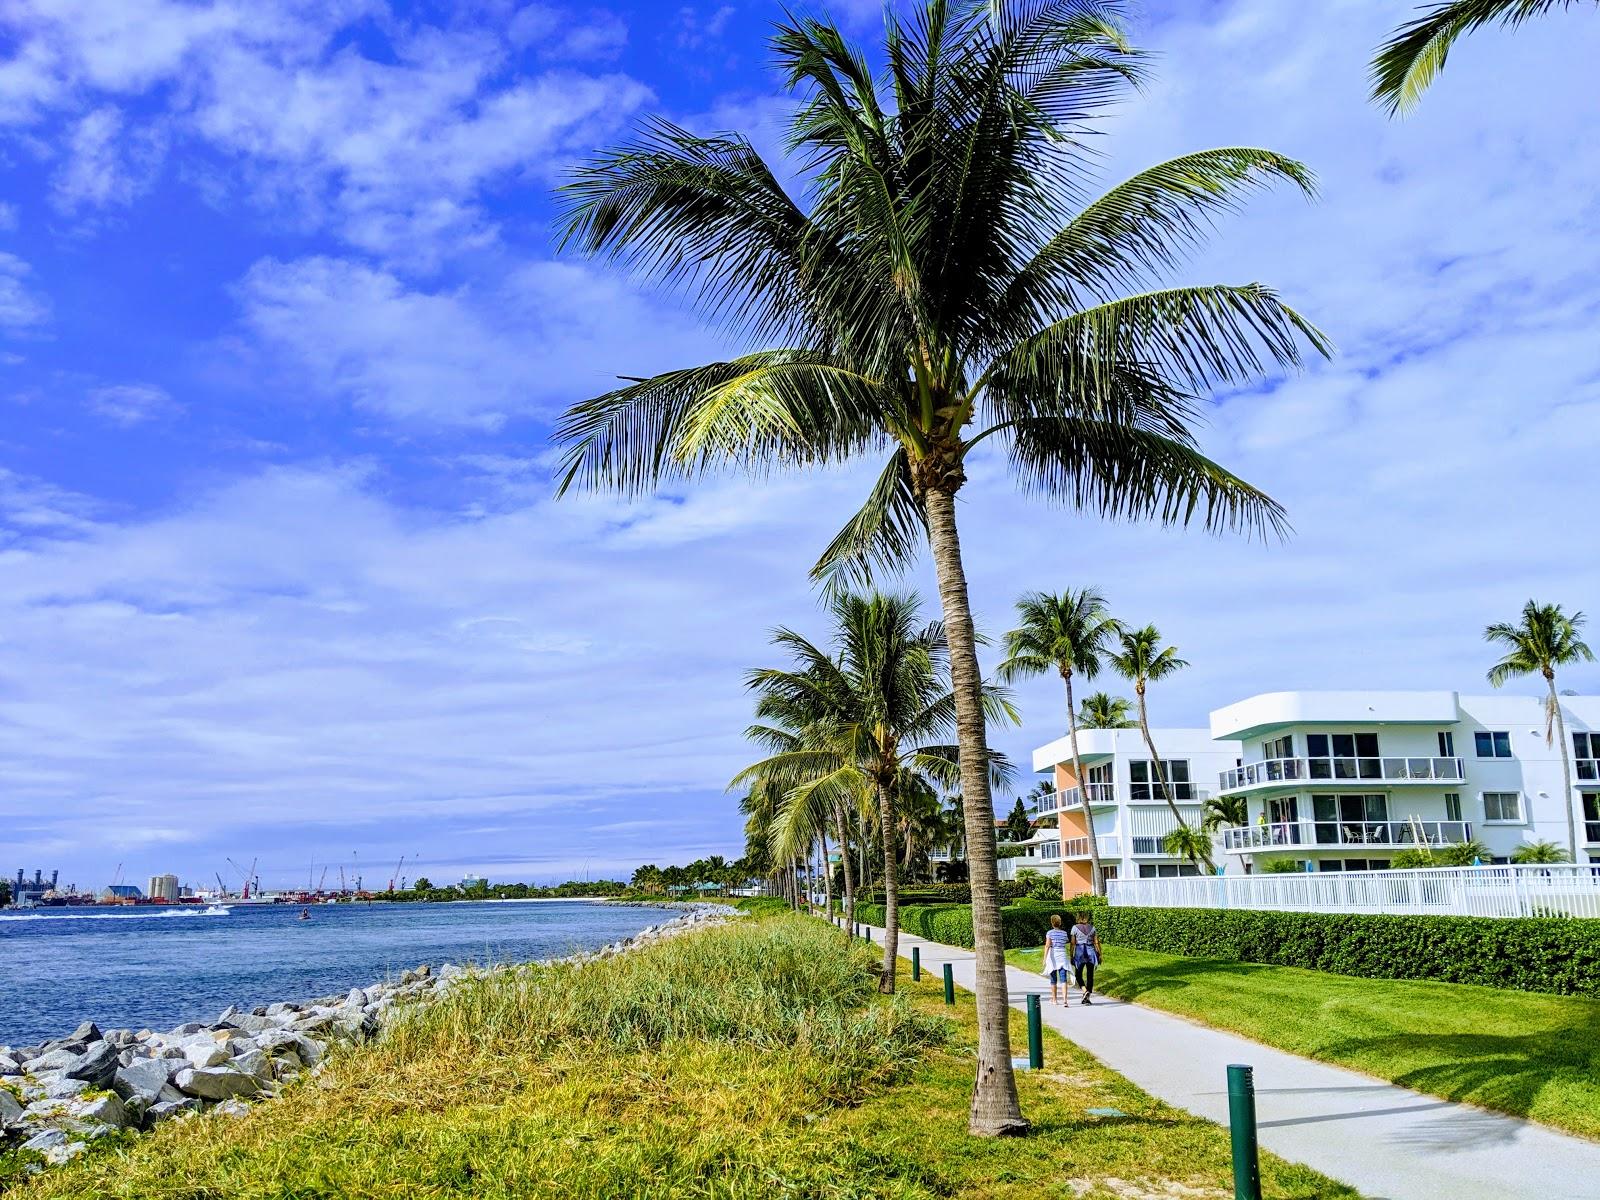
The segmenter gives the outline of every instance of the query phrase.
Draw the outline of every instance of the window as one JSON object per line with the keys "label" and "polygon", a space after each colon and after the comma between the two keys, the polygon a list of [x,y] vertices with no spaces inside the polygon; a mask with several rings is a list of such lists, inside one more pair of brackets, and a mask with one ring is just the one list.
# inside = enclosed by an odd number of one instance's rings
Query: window
{"label": "window", "polygon": [[1509,731],[1485,731],[1481,730],[1474,733],[1475,749],[1477,758],[1512,758]]}
{"label": "window", "polygon": [[1573,733],[1573,738],[1578,777],[1582,780],[1590,781],[1600,779],[1600,751],[1600,733]]}
{"label": "window", "polygon": [[1439,757],[1450,758],[1455,757],[1455,753],[1453,737],[1453,731],[1441,731],[1437,734]]}
{"label": "window", "polygon": [[1292,735],[1286,735],[1279,738],[1262,742],[1263,760],[1291,758],[1294,756]]}
{"label": "window", "polygon": [[1198,876],[1201,872],[1192,864],[1140,864],[1139,869],[1139,878],[1169,878]]}
{"label": "window", "polygon": [[1460,793],[1444,793],[1445,820],[1453,822],[1458,822],[1462,821]]}
{"label": "window", "polygon": [[[1131,798],[1136,801],[1159,801],[1165,799],[1159,777],[1151,770],[1151,760],[1130,760]],[[1175,801],[1192,801],[1194,798],[1188,760],[1160,760],[1162,771]]]}
{"label": "window", "polygon": [[1489,822],[1507,822],[1520,823],[1522,819],[1520,808],[1520,792],[1484,792],[1483,797],[1485,820]]}
{"label": "window", "polygon": [[1346,733],[1342,734],[1307,734],[1307,752],[1310,778],[1381,778],[1378,737],[1375,733]]}
{"label": "window", "polygon": [[1378,859],[1325,859],[1318,862],[1318,871],[1354,871],[1385,870],[1390,869],[1390,860]]}
{"label": "window", "polygon": [[1381,794],[1317,794],[1312,796],[1316,841],[1324,845],[1386,843],[1391,840],[1386,797]]}
{"label": "window", "polygon": [[1584,816],[1584,841],[1591,844],[1600,843],[1600,793],[1594,792],[1582,793],[1582,801]]}

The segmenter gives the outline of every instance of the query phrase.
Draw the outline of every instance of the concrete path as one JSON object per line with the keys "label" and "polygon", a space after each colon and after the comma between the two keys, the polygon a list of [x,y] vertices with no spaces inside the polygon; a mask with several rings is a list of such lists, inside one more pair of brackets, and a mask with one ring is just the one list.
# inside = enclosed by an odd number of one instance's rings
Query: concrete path
{"label": "concrete path", "polygon": [[[1188,1112],[1227,1124],[1226,1066],[1234,1062],[1254,1066],[1260,1142],[1281,1157],[1304,1164],[1356,1188],[1372,1200],[1579,1200],[1600,1197],[1600,1145],[1525,1121],[1419,1094],[1349,1070],[1306,1059],[1133,1003],[1098,997],[1087,1009],[1074,1000],[1068,1009],[1050,1005],[1048,982],[1038,974],[1010,966],[1007,982],[1013,1008],[1025,1008],[1027,992],[1041,992],[1043,1022],[1149,1093]],[[940,978],[945,961],[952,963],[955,983],[970,991],[976,981],[972,952],[901,934],[898,954],[908,960],[912,946],[920,946],[923,969]],[[881,944],[882,929],[871,930],[872,939]]]}

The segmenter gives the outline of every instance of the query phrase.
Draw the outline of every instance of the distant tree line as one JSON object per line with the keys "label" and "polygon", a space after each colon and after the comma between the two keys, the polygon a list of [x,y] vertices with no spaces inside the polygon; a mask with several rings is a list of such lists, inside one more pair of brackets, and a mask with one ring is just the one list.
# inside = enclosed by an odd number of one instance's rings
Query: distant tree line
{"label": "distant tree line", "polygon": [[476,880],[469,884],[437,886],[425,877],[420,877],[408,888],[391,892],[372,893],[371,899],[400,902],[446,902],[466,900],[515,899],[549,899],[617,896],[628,890],[627,885],[616,880],[570,881],[548,887],[522,883],[490,883],[484,880]]}

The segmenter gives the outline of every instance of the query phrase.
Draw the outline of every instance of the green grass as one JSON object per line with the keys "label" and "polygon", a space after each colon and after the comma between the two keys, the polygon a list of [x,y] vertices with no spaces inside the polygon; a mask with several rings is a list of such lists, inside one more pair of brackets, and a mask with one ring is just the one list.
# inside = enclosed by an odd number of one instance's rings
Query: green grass
{"label": "green grass", "polygon": [[[971,997],[948,1010],[931,979],[888,1001],[875,995],[871,948],[847,948],[832,927],[796,916],[778,916],[687,936],[632,955],[575,967],[518,969],[473,983],[415,1014],[377,1044],[334,1056],[331,1068],[240,1118],[207,1117],[167,1125],[133,1144],[90,1156],[16,1189],[15,1200],[94,1196],[180,1200],[277,1200],[343,1197],[687,1197],[858,1200],[1216,1197],[1230,1194],[1226,1132],[1157,1102],[1053,1034],[1047,1038],[1047,1071],[1022,1076],[1023,1098],[1036,1132],[1026,1142],[973,1139],[965,1131],[976,1035]],[[1350,1197],[1349,1189],[1269,1156],[1263,1163],[1269,1197]],[[1089,1107],[1120,1108],[1124,1117],[1091,1118]]]}
{"label": "green grass", "polygon": [[[1357,978],[1296,968],[1200,959],[1108,946],[1106,964],[1097,971],[1096,990],[1191,1018],[1300,1055],[1349,1067],[1415,1090],[1536,1120],[1587,1137],[1600,1139],[1600,1000],[1439,982]],[[1008,956],[1015,965],[1039,971],[1040,951],[1013,951]]]}

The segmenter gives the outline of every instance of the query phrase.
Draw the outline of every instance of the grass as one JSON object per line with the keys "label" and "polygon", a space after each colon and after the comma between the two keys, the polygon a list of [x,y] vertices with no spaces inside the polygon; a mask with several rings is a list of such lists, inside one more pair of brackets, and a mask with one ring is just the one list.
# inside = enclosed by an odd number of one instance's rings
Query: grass
{"label": "grass", "polygon": [[[94,1196],[183,1200],[351,1197],[780,1197],[855,1200],[1092,1198],[1223,1198],[1230,1194],[1227,1135],[1222,1129],[1164,1106],[1053,1034],[1047,1035],[1047,1070],[1022,1076],[1023,1099],[1036,1131],[1026,1142],[971,1139],[965,1132],[976,1033],[971,996],[947,1010],[935,981],[908,986],[892,1001],[875,996],[872,949],[845,947],[831,927],[796,916],[779,916],[686,936],[636,954],[577,967],[524,968],[479,980],[414,1013],[378,1043],[333,1056],[330,1068],[241,1118],[205,1117],[166,1125],[136,1143],[93,1154],[16,1189],[15,1200]],[[1268,1157],[1262,1163],[1269,1197],[1307,1199],[1356,1195],[1314,1172]],[[1119,1108],[1122,1117],[1090,1117],[1090,1107]]]}
{"label": "grass", "polygon": [[[1600,1000],[1448,983],[1360,978],[1289,967],[1198,959],[1111,946],[1096,978],[1096,990],[1203,1022],[1300,1055],[1349,1067],[1421,1092],[1525,1117],[1590,1138],[1600,1139]],[[1015,965],[1040,970],[1040,951],[1012,951],[1008,956]]]}

